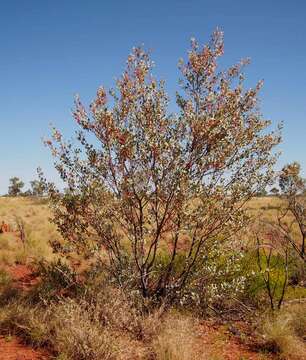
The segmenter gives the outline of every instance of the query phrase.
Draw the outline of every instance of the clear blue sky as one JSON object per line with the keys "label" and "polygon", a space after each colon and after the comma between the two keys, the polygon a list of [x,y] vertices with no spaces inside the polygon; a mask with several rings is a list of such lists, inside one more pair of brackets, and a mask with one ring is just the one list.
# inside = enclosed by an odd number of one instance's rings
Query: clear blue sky
{"label": "clear blue sky", "polygon": [[36,166],[42,166],[49,177],[55,179],[50,153],[42,145],[41,138],[49,133],[49,122],[53,123],[70,137],[73,130],[73,121],[70,114],[75,93],[79,93],[86,103],[95,95],[96,89],[100,84],[112,86],[115,77],[121,74],[128,54],[133,46],[144,43],[146,47],[153,49],[153,57],[156,62],[156,75],[167,80],[168,93],[173,96],[177,86],[178,71],[176,66],[178,59],[186,53],[190,38],[194,36],[202,43],[206,42],[215,27],[220,26],[225,34],[225,64],[230,64],[244,57],[251,57],[252,63],[247,71],[248,87],[263,77],[265,84],[262,94],[262,111],[265,117],[272,119],[274,123],[283,120],[285,125],[283,134],[282,155],[279,166],[294,159],[301,163],[305,174],[306,164],[306,136],[306,2],[301,0],[259,0],[255,1],[237,0],[208,1],[204,0],[107,1],[61,0],[45,1],[39,0],[1,0],[0,5],[0,120],[1,128],[0,151],[0,193],[6,192],[10,176],[19,176],[26,182],[36,177]]}

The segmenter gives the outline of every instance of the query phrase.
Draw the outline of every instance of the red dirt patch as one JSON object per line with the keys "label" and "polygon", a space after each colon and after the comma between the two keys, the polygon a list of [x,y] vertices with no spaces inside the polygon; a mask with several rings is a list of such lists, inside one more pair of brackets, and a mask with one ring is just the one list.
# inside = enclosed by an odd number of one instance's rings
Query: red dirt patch
{"label": "red dirt patch", "polygon": [[207,352],[208,359],[212,358],[216,359],[229,360],[234,360],[243,359],[254,360],[273,359],[273,356],[254,351],[241,341],[238,335],[234,335],[224,326],[220,326],[208,321],[204,321],[200,326],[200,335],[202,339],[203,348],[205,348]]}
{"label": "red dirt patch", "polygon": [[49,357],[44,351],[40,350],[35,350],[28,346],[24,345],[21,341],[14,337],[10,338],[6,338],[0,335],[0,359],[3,360],[47,360]]}
{"label": "red dirt patch", "polygon": [[[0,360],[45,360],[49,359],[47,352],[43,350],[36,350],[22,343],[22,341],[16,337],[8,337],[0,336]],[[26,291],[30,290],[39,280],[37,276],[30,267],[25,265],[17,264],[6,269],[12,278],[13,282],[12,285],[14,288]]]}
{"label": "red dirt patch", "polygon": [[25,265],[18,264],[8,268],[7,270],[13,280],[13,287],[14,287],[21,290],[27,291],[31,289],[39,280],[37,276],[29,266]]}
{"label": "red dirt patch", "polygon": [[[23,344],[21,340],[15,337],[8,337],[0,336],[0,360],[45,360],[50,358],[45,351],[41,350],[36,350],[27,345]],[[25,265],[17,265],[11,266],[5,270],[11,275],[13,281],[12,286],[17,289],[24,291],[30,290],[33,285],[37,284],[39,278],[35,274],[31,268]]]}

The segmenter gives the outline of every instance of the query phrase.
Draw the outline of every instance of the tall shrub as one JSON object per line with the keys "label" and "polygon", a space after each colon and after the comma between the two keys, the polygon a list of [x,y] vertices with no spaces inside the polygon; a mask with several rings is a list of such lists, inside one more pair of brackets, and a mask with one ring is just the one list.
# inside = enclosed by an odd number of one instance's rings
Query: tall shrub
{"label": "tall shrub", "polygon": [[180,60],[179,67],[182,76],[180,83],[182,91],[177,94],[178,113],[170,113],[168,109],[168,98],[163,81],[158,81],[152,74],[153,63],[149,54],[142,48],[135,48],[128,57],[126,69],[116,83],[116,89],[108,92],[102,87],[98,89],[97,95],[87,111],[78,97],[75,102],[74,117],[81,130],[77,132],[77,143],[65,142],[61,133],[54,129],[53,139],[45,141],[55,157],[55,166],[68,189],[63,196],[50,184],[49,189],[54,211],[54,221],[70,244],[78,252],[97,253],[104,251],[108,256],[107,265],[119,281],[125,279],[124,270],[129,262],[129,273],[135,275],[134,281],[144,297],[168,297],[172,299],[187,283],[195,268],[205,259],[204,246],[208,239],[218,242],[230,237],[232,233],[242,226],[245,219],[243,206],[252,196],[269,183],[273,174],[272,167],[277,157],[270,152],[280,140],[279,131],[268,132],[269,121],[263,119],[259,111],[257,95],[262,85],[261,81],[253,88],[245,90],[242,69],[248,62],[244,60],[224,71],[218,70],[217,61],[223,54],[223,33],[216,31],[207,45],[201,47],[193,39],[186,61]]}

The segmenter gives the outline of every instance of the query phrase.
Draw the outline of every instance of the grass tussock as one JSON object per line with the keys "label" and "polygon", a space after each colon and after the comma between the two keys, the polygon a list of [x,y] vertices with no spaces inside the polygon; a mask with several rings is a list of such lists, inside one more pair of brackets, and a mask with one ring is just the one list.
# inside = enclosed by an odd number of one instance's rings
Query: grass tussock
{"label": "grass tussock", "polygon": [[34,346],[34,347],[46,345],[50,343],[49,335],[50,329],[52,325],[49,321],[49,313],[42,308],[37,306],[33,306],[26,303],[19,298],[17,301],[9,303],[8,305],[2,307],[0,313],[0,325],[2,334],[16,335],[22,338],[25,342]]}
{"label": "grass tussock", "polygon": [[170,314],[164,320],[164,322],[160,332],[153,342],[153,347],[157,360],[194,360],[202,358],[199,351],[197,333],[195,324],[195,320],[189,317],[185,316]]}
{"label": "grass tussock", "polygon": [[282,359],[297,360],[306,359],[306,346],[305,342],[306,338],[306,304],[297,304],[286,308],[270,317],[264,321],[262,328],[263,335],[266,342],[266,346],[271,350],[279,354]]}
{"label": "grass tussock", "polygon": [[32,304],[27,297],[20,298],[1,307],[0,312],[0,328],[3,335],[17,335],[27,343],[35,347],[44,346],[61,359],[78,360],[100,360],[151,359],[154,355],[151,344],[160,327],[160,315],[158,311],[143,315],[141,311],[131,304],[131,300],[118,290],[110,287],[105,287],[99,292],[90,291],[84,296],[76,298],[63,298],[57,301],[52,301],[47,304],[42,303]]}
{"label": "grass tussock", "polygon": [[64,298],[59,301],[53,301],[46,305],[29,303],[28,298],[22,298],[4,305],[0,310],[0,328],[3,335],[17,335],[27,343],[35,347],[46,346],[58,359],[73,360],[121,360],[136,359],[177,360],[188,360],[201,359],[196,328],[196,321],[192,318],[177,312],[165,312],[162,308],[149,312],[144,313],[122,292],[110,287],[105,287],[100,292],[90,291],[80,298]]}
{"label": "grass tussock", "polygon": [[98,360],[103,359],[108,360],[115,359],[118,351],[115,345],[115,341],[108,328],[101,326],[98,312],[90,311],[86,311],[82,305],[72,300],[68,300],[59,305],[54,308],[54,312],[53,319],[55,332],[53,342],[54,348],[56,352],[65,356],[65,358],[69,359],[88,360],[86,359]]}

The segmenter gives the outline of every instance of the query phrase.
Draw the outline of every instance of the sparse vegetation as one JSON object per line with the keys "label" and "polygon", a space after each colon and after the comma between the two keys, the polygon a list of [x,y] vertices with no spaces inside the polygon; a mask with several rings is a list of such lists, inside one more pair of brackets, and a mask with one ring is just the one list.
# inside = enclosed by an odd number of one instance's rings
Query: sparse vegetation
{"label": "sparse vegetation", "polygon": [[[201,275],[204,284],[190,283],[191,289],[181,303],[175,304],[176,310],[171,312],[167,306],[149,310],[142,300],[140,292],[117,288],[97,262],[93,268],[89,262],[76,254],[70,258],[62,260],[56,254],[50,257],[51,249],[47,242],[61,241],[61,235],[46,220],[50,213],[46,205],[29,198],[2,198],[0,201],[2,206],[1,211],[6,214],[5,220],[14,227],[14,214],[17,208],[19,216],[25,219],[26,228],[31,226],[36,229],[29,233],[30,238],[42,236],[40,246],[49,250],[43,254],[44,261],[39,264],[40,257],[31,256],[38,250],[29,243],[23,251],[23,263],[34,265],[41,280],[25,293],[20,288],[14,289],[14,281],[7,271],[2,270],[0,290],[1,294],[0,327],[2,334],[17,335],[29,344],[46,348],[61,359],[91,359],[96,357],[113,359],[191,359],[222,358],[230,335],[223,335],[216,333],[214,337],[209,337],[210,345],[202,344],[200,319],[215,318],[224,321],[242,318],[251,323],[253,311],[265,311],[268,303],[263,283],[256,269],[256,255],[253,251],[252,243],[246,244],[242,254],[240,248],[243,237],[236,245],[240,252],[238,259],[234,252],[232,257],[228,250],[222,252],[225,257],[215,256],[221,249],[213,248]],[[297,356],[302,356],[305,327],[302,305],[295,304],[295,298],[302,302],[306,295],[306,289],[299,284],[290,285],[290,281],[284,299],[285,304],[281,312],[276,311],[269,321],[264,320],[259,324],[258,347],[264,351],[281,353],[284,358],[290,359],[288,353],[290,346],[298,347]],[[20,254],[15,254],[22,244],[19,236],[12,233],[0,234],[0,254],[4,257],[11,253],[11,261],[1,262],[3,267],[7,269],[13,264],[20,261]],[[270,212],[276,216],[279,198],[268,198],[272,209],[266,207],[266,198],[253,198],[248,206],[253,213]],[[295,274],[296,268],[292,263],[288,268],[289,278]],[[258,359],[265,359],[265,354],[258,354]],[[232,279],[237,279],[238,283],[231,283]],[[283,321],[287,317],[287,313],[291,321]],[[93,341],[97,336],[100,341]],[[47,228],[49,236],[45,236]]]}
{"label": "sparse vegetation", "polygon": [[61,133],[53,128],[53,140],[45,140],[56,159],[55,166],[67,188],[61,192],[39,172],[40,180],[31,181],[31,189],[23,193],[24,182],[15,177],[10,179],[9,196],[0,198],[0,335],[18,338],[30,346],[47,350],[47,357],[59,360],[144,360],[291,359],[306,359],[305,187],[298,163],[287,165],[277,177],[273,169],[277,156],[273,150],[280,140],[279,129],[269,132],[269,123],[259,113],[257,99],[261,84],[245,91],[242,69],[249,62],[243,61],[224,71],[218,71],[217,60],[223,53],[223,35],[217,30],[208,45],[201,48],[194,39],[186,62],[180,61],[182,93],[177,95],[178,114],[168,114],[168,100],[163,82],[158,82],[151,74],[153,64],[148,53],[136,47],[128,58],[126,71],[117,82],[117,91],[111,90],[108,95],[101,86],[88,112],[77,97],[74,117],[81,129],[77,134],[77,145],[65,142]]}
{"label": "sparse vegetation", "polygon": [[306,346],[305,342],[306,326],[306,307],[304,303],[299,305],[295,305],[269,317],[263,321],[262,330],[263,335],[266,342],[265,346],[277,353],[280,353],[281,358],[287,359],[298,360],[306,358]]}

